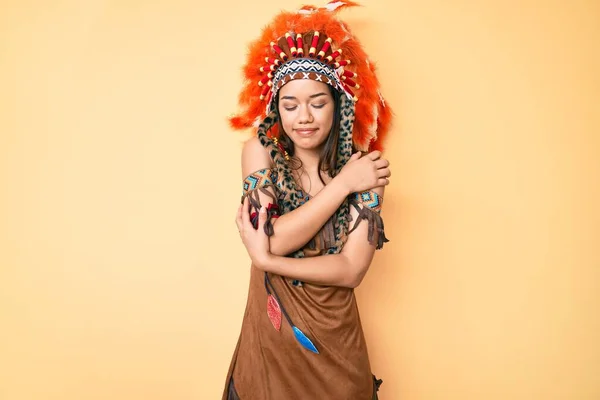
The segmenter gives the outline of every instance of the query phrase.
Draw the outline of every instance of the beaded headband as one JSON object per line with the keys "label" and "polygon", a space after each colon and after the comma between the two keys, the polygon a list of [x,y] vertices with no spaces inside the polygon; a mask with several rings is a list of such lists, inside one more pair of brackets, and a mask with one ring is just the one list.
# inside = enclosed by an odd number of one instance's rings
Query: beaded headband
{"label": "beaded headband", "polygon": [[287,83],[296,79],[308,79],[325,83],[331,86],[341,92],[345,92],[350,99],[354,99],[353,95],[347,91],[338,74],[333,68],[317,60],[303,58],[290,60],[277,69],[272,79],[268,81],[270,89],[269,98],[267,105],[267,115],[272,110],[278,91]]}

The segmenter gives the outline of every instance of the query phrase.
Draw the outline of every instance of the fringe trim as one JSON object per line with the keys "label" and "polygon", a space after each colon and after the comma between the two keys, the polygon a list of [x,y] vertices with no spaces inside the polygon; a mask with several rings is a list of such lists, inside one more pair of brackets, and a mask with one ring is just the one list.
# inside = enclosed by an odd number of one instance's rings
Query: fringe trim
{"label": "fringe trim", "polygon": [[253,210],[251,214],[251,221],[255,229],[258,229],[258,214],[262,205],[260,201],[259,192],[265,194],[273,200],[267,206],[267,218],[264,227],[265,234],[270,237],[274,234],[274,230],[272,222],[272,219],[280,217],[280,211],[274,195],[266,189],[269,186],[262,186],[248,192],[242,196],[242,203],[245,197],[248,197],[250,204],[250,208]]}
{"label": "fringe trim", "polygon": [[357,218],[352,228],[349,232],[349,234],[355,230],[363,220],[368,220],[368,240],[370,244],[375,245],[377,250],[383,248],[384,243],[390,242],[385,235],[383,219],[379,213],[363,203],[361,203],[355,199],[350,199],[350,204],[357,210],[358,214]]}

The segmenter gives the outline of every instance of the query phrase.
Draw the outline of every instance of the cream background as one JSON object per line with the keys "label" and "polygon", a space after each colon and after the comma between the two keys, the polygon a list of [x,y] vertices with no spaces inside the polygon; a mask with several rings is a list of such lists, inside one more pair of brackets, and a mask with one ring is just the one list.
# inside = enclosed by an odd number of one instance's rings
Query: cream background
{"label": "cream background", "polygon": [[[262,0],[233,2],[60,0],[44,2],[5,0],[0,5],[0,400],[218,399],[244,311],[249,262],[232,221],[240,194],[240,145],[245,136],[229,131],[224,117],[235,110],[245,45],[278,9],[293,9],[303,4],[292,0]],[[600,4],[596,1],[386,1],[365,1],[366,7],[343,12],[373,59],[378,61],[386,98],[396,111],[396,126],[387,144],[394,175],[386,194],[384,216],[391,243],[378,255],[358,294],[374,372],[385,380],[380,393],[383,400],[552,399],[600,399],[600,136]]]}

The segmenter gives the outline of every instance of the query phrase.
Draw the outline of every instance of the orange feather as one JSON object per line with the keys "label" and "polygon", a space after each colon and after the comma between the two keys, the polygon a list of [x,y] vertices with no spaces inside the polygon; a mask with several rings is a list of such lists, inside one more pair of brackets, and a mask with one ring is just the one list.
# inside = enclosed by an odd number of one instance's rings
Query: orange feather
{"label": "orange feather", "polygon": [[[353,134],[354,146],[361,150],[366,150],[370,148],[383,149],[383,141],[389,130],[393,113],[386,101],[385,108],[380,100],[379,89],[379,82],[376,75],[376,65],[370,61],[360,42],[352,34],[348,26],[336,16],[340,10],[361,5],[353,1],[343,0],[343,4],[331,11],[324,7],[319,8],[308,5],[301,7],[304,13],[284,11],[275,16],[272,21],[263,28],[259,38],[249,43],[246,62],[242,69],[244,80],[238,99],[241,110],[238,114],[229,118],[230,126],[235,129],[247,129],[253,126],[256,120],[265,116],[266,100],[261,101],[259,97],[262,89],[257,83],[266,75],[258,69],[266,64],[265,57],[280,58],[272,50],[270,45],[272,41],[277,42],[288,33],[309,33],[317,31],[333,40],[330,52],[340,49],[342,50],[341,60],[349,59],[352,63],[344,68],[358,74],[356,81],[361,87],[354,90],[359,99],[355,107],[355,120]],[[269,134],[278,136],[278,129],[275,125]]]}

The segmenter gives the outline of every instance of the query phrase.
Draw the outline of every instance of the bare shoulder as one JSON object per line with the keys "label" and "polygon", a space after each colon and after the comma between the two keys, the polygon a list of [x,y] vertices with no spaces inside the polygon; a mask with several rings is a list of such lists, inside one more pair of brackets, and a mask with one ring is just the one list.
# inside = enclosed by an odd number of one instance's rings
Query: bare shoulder
{"label": "bare shoulder", "polygon": [[261,169],[270,168],[272,163],[270,156],[267,149],[263,147],[258,137],[255,136],[245,141],[242,150],[242,170],[243,178]]}

